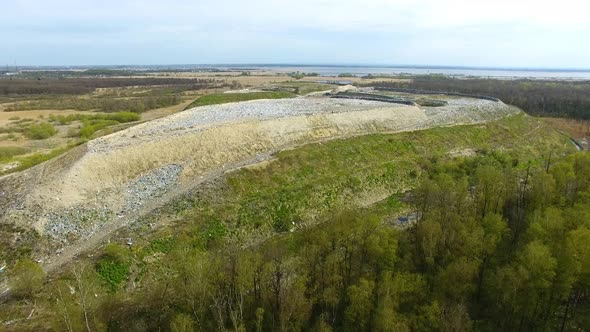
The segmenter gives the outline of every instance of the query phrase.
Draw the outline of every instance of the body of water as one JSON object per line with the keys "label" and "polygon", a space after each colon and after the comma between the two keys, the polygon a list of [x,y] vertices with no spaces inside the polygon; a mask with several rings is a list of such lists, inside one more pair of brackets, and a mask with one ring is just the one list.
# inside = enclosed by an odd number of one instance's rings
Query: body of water
{"label": "body of water", "polygon": [[348,73],[356,76],[377,75],[398,75],[402,74],[415,75],[422,75],[437,74],[455,77],[475,77],[509,79],[520,79],[524,78],[543,79],[584,80],[590,80],[590,69],[550,69],[528,68],[498,68],[438,66],[389,66],[335,65],[267,64],[187,64],[183,65],[153,65],[89,66],[32,67],[25,67],[26,70],[83,70],[93,68],[137,70],[149,70],[153,71],[164,70],[182,71],[187,70],[202,70],[206,71],[213,70],[245,70],[251,70],[274,71],[284,73],[297,72],[316,73],[322,76],[337,76],[343,73]]}
{"label": "body of water", "polygon": [[523,78],[546,79],[561,79],[590,80],[590,70],[558,69],[522,69],[500,68],[475,68],[453,67],[417,67],[405,66],[401,67],[389,66],[378,67],[368,66],[311,66],[289,65],[282,66],[268,65],[254,65],[243,67],[262,70],[272,70],[282,72],[294,72],[298,71],[308,73],[317,73],[322,76],[336,76],[342,73],[349,73],[356,76],[375,75],[398,75],[402,74],[419,75],[439,74],[448,76],[459,77],[477,77],[492,78],[515,79]]}

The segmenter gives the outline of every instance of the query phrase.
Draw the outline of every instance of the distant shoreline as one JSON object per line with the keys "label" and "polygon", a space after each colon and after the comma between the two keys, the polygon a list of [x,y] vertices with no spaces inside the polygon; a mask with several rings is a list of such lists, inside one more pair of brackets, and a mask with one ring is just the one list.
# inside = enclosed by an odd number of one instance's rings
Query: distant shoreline
{"label": "distant shoreline", "polygon": [[515,79],[555,79],[590,80],[590,69],[578,68],[542,68],[492,67],[457,66],[433,65],[429,66],[421,65],[371,65],[351,64],[347,65],[325,64],[179,64],[175,65],[98,65],[76,66],[18,66],[21,71],[70,70],[103,69],[120,70],[151,71],[196,71],[200,70],[207,71],[275,71],[279,73],[300,72],[316,73],[320,76],[335,76],[345,73],[355,76],[380,75],[390,75],[394,76],[405,75],[443,75],[453,77]]}

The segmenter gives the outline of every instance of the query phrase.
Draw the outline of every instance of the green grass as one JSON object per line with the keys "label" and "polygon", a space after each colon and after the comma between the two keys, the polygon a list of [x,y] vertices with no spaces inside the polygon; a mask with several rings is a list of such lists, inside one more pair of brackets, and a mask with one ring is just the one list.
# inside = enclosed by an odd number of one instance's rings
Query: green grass
{"label": "green grass", "polygon": [[73,137],[77,136],[85,140],[91,139],[97,131],[122,123],[126,123],[140,120],[140,115],[132,112],[116,112],[118,113],[106,114],[72,114],[65,116],[60,115],[56,116],[50,116],[50,121],[62,125],[70,124],[75,121],[79,121],[83,124],[79,131],[72,128],[72,131],[68,133],[68,136]]}
{"label": "green grass", "polygon": [[138,113],[153,109],[176,105],[182,102],[182,98],[178,95],[161,95],[141,97],[121,98],[115,98],[111,96],[97,97],[82,97],[60,96],[53,96],[43,97],[46,99],[30,100],[15,103],[6,109],[6,111],[15,112],[29,110],[33,110],[54,109],[59,110],[74,109],[84,111],[96,110],[106,112],[115,112],[128,111]]}
{"label": "green grass", "polygon": [[93,120],[91,121],[86,121],[81,129],[80,128],[79,135],[81,139],[87,140],[93,138],[94,134],[98,131],[106,128],[111,126],[119,124],[119,122],[112,120]]}
{"label": "green grass", "polygon": [[34,166],[48,160],[53,158],[63,153],[72,147],[68,147],[56,148],[47,153],[40,152],[21,158],[16,159],[20,165],[14,171],[20,171]]}
{"label": "green grass", "polygon": [[13,157],[24,154],[28,153],[28,149],[21,147],[12,147],[8,146],[10,147],[0,147],[0,162],[8,161],[9,160]]}
{"label": "green grass", "polygon": [[117,113],[105,114],[72,114],[64,116],[62,115],[50,115],[49,120],[53,122],[56,122],[61,125],[69,124],[75,121],[81,121],[104,120],[115,121],[119,123],[123,123],[137,121],[142,117],[139,114],[131,112],[115,112]]}
{"label": "green grass", "polygon": [[[525,169],[530,161],[534,168],[542,165],[550,150],[554,161],[576,150],[568,139],[547,126],[543,126],[544,121],[521,114],[487,124],[450,127],[403,133],[369,135],[309,145],[277,153],[274,160],[265,167],[245,168],[227,174],[219,186],[208,186],[194,194],[179,199],[139,222],[140,226],[154,223],[167,224],[153,233],[147,225],[141,236],[133,231],[129,236],[137,239],[139,263],[134,267],[142,271],[142,278],[148,278],[156,271],[165,270],[167,262],[176,258],[167,255],[179,248],[189,247],[198,251],[226,250],[228,243],[234,245],[259,243],[268,238],[290,234],[292,230],[308,229],[333,217],[335,211],[357,210],[360,204],[364,214],[377,216],[385,222],[396,220],[399,215],[407,212],[409,208],[403,201],[404,193],[412,189],[425,177],[441,170],[440,165],[448,165],[449,174],[473,171],[479,165],[486,163],[497,165],[517,165],[516,169]],[[453,157],[449,152],[462,149],[473,149],[478,152],[472,157]],[[145,261],[142,257],[160,253],[155,259]]]}
{"label": "green grass", "polygon": [[[478,156],[491,156],[500,163],[517,165],[524,169],[530,161],[533,165],[541,165],[551,149],[555,157],[575,150],[572,144],[563,136],[546,126],[538,119],[518,115],[484,125],[473,125],[439,128],[406,133],[369,135],[319,144],[311,144],[292,150],[278,152],[274,161],[264,168],[245,169],[229,174],[226,178],[226,186],[209,192],[205,192],[169,207],[172,214],[179,214],[184,222],[197,221],[201,232],[209,228],[212,220],[220,220],[230,235],[235,230],[269,230],[281,232],[289,230],[295,225],[317,221],[332,211],[344,209],[383,198],[381,193],[399,194],[415,186],[422,176],[432,171],[432,165],[441,160],[452,159],[451,151],[469,149],[476,150]],[[477,164],[481,160],[476,156],[472,162]],[[386,204],[397,204],[397,200],[393,199]]]}
{"label": "green grass", "polygon": [[130,253],[127,247],[110,243],[104,249],[104,253],[96,265],[96,271],[106,284],[111,292],[115,292],[123,281],[126,280],[129,273],[130,261]]}
{"label": "green grass", "polygon": [[24,134],[27,138],[37,140],[46,139],[53,136],[57,133],[57,129],[50,123],[45,122],[38,124],[31,124],[24,132]]}
{"label": "green grass", "polygon": [[29,168],[51,159],[63,153],[76,146],[76,144],[72,144],[64,147],[60,147],[52,150],[48,152],[40,152],[25,156],[20,156],[16,155],[3,161],[4,162],[10,162],[15,161],[19,163],[19,166],[4,172],[0,172],[0,175],[21,171]]}
{"label": "green grass", "polygon": [[430,99],[426,98],[421,98],[416,100],[416,103],[421,106],[430,107],[439,107],[448,105],[448,102],[443,100]]}
{"label": "green grass", "polygon": [[129,263],[123,263],[111,260],[101,260],[97,265],[97,270],[98,274],[103,280],[107,285],[111,292],[115,292],[118,288],[121,283],[127,278],[129,271]]}
{"label": "green grass", "polygon": [[243,93],[223,93],[206,95],[199,98],[188,106],[186,109],[202,106],[227,103],[245,101],[261,99],[274,99],[291,98],[295,96],[295,94],[288,92],[279,91],[277,92],[265,92]]}
{"label": "green grass", "polygon": [[284,84],[281,84],[281,88],[284,88],[297,94],[302,95],[308,94],[313,92],[333,90],[335,86],[327,84],[318,83],[301,81],[292,81]]}

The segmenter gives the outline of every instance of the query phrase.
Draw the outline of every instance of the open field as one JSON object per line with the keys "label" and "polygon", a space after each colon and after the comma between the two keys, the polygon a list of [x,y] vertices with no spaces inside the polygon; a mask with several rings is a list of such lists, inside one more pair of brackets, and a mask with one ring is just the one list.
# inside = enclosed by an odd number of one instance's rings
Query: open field
{"label": "open field", "polygon": [[38,120],[47,117],[51,115],[61,115],[78,114],[82,114],[86,112],[70,109],[72,110],[41,110],[27,111],[23,111],[16,113],[12,112],[0,111],[0,126],[5,126],[12,122],[10,121],[15,121],[23,119]]}

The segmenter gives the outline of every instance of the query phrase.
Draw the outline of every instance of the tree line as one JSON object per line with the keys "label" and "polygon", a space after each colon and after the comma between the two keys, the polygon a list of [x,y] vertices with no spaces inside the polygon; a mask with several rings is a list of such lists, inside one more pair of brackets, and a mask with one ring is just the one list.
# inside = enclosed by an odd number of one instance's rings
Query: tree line
{"label": "tree line", "polygon": [[[37,298],[37,306],[49,306],[51,314],[48,319],[56,330],[119,331],[167,330],[299,331],[467,331],[471,330],[498,331],[584,330],[590,328],[590,177],[590,155],[580,153],[555,162],[549,155],[544,165],[520,165],[499,152],[485,156],[444,162],[430,166],[429,175],[410,195],[410,213],[416,221],[402,230],[395,220],[384,219],[364,210],[338,212],[319,225],[297,232],[285,232],[259,244],[244,246],[237,234],[227,233],[223,227],[191,227],[179,234],[153,242],[139,254],[120,245],[109,244],[98,261],[75,264],[71,271],[45,285],[48,290],[45,302]],[[14,278],[14,291],[25,297],[34,298],[41,286],[38,270],[19,262],[15,270],[30,272],[22,278]],[[149,268],[139,273],[133,266],[149,263]]]}
{"label": "tree line", "polygon": [[406,88],[441,91],[477,95],[485,95],[498,98],[506,103],[514,105],[533,115],[542,116],[563,117],[581,119],[590,119],[590,81],[558,81],[522,79],[516,80],[506,80],[475,78],[464,79],[435,75],[428,76],[417,76],[408,81],[392,82],[388,81],[367,83],[366,86],[379,87]]}
{"label": "tree line", "polygon": [[154,86],[159,85],[182,86],[186,86],[193,90],[205,89],[221,85],[223,82],[212,79],[191,79],[169,78],[150,77],[140,78],[117,78],[105,77],[103,78],[62,78],[58,79],[50,78],[28,79],[0,79],[0,95],[26,95],[49,94],[64,94],[79,95],[93,92],[96,88],[114,88],[136,86]]}

